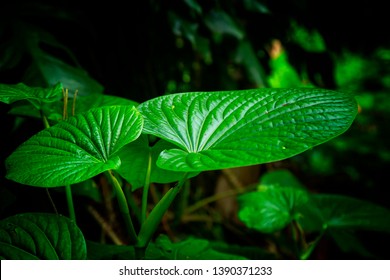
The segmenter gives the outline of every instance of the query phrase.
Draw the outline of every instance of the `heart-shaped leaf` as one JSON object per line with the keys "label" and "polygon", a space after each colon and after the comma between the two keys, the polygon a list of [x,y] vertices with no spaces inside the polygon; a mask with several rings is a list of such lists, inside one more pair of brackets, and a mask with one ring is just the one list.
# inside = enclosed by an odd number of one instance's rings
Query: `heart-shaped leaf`
{"label": "heart-shaped leaf", "polygon": [[35,260],[39,259],[52,260],[81,260],[86,259],[87,254],[86,249],[86,244],[82,233],[73,221],[63,216],[53,214],[37,213],[28,213],[12,216],[0,221],[0,259],[23,260],[30,259]]}
{"label": "heart-shaped leaf", "polygon": [[352,123],[357,113],[357,105],[354,97],[343,93],[321,89],[275,89],[264,88],[249,90],[218,92],[203,92],[181,93],[161,96],[143,103],[138,107],[145,118],[144,133],[152,134],[175,144],[179,148],[162,151],[156,165],[165,169],[177,171],[202,171],[253,165],[285,159],[300,153],[312,147],[328,141],[346,131]]}
{"label": "heart-shaped leaf", "polygon": [[59,123],[38,133],[18,147],[6,160],[7,178],[23,184],[44,187],[54,187],[72,184],[83,181],[110,169],[118,169],[121,162],[117,153],[122,147],[138,138],[142,130],[143,119],[139,112],[134,107],[126,106],[108,106],[94,109]]}
{"label": "heart-shaped leaf", "polygon": [[272,187],[259,190],[261,191],[247,193],[238,197],[240,208],[238,215],[239,219],[244,222],[247,227],[266,233],[271,233],[282,229],[288,225],[293,220],[298,220],[300,217],[300,212],[295,209],[298,209],[308,202],[309,198],[307,192],[301,189],[290,187]]}
{"label": "heart-shaped leaf", "polygon": [[322,228],[322,218],[320,213],[310,199],[310,195],[298,179],[288,170],[281,169],[265,173],[261,178],[260,183],[256,192],[249,192],[238,197],[240,208],[238,214],[240,220],[244,222],[248,228],[252,228],[265,233],[271,233],[282,229],[294,220],[299,221],[304,216],[306,223],[317,228]]}
{"label": "heart-shaped leaf", "polygon": [[[178,181],[184,177],[185,172],[179,172],[162,169],[155,164],[159,155],[163,150],[168,149],[175,148],[175,145],[161,139],[152,146],[149,146],[148,136],[142,135],[135,141],[130,143],[121,149],[118,154],[121,159],[121,165],[117,172],[132,185],[133,190],[144,186],[145,180],[147,173],[150,158],[151,162],[150,183],[169,183]],[[192,173],[186,176],[190,178],[197,175],[199,173]]]}

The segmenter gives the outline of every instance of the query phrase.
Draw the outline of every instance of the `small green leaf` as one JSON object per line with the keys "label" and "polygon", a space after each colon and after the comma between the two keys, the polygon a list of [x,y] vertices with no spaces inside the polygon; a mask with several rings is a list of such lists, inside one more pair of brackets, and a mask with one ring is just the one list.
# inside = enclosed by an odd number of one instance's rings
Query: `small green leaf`
{"label": "small green leaf", "polygon": [[179,148],[163,150],[156,164],[162,168],[175,171],[191,172],[229,168],[259,164],[285,159],[293,156],[325,142],[343,133],[350,127],[357,113],[357,105],[355,99],[351,95],[323,89],[275,89],[264,88],[259,89],[219,92],[202,92],[180,93],[158,97],[140,104],[138,108],[145,118],[144,133],[152,134],[175,144]]}
{"label": "small green leaf", "polygon": [[27,213],[12,216],[0,221],[0,259],[23,260],[36,260],[40,259],[45,260],[81,260],[86,259],[86,244],[82,233],[73,221],[63,216],[53,214],[37,213]]}
{"label": "small green leaf", "polygon": [[282,52],[279,56],[271,59],[269,63],[270,69],[270,73],[268,76],[268,83],[270,87],[277,88],[282,88],[305,87],[314,87],[310,84],[304,84],[300,75],[296,69],[291,65],[286,52]]}
{"label": "small green leaf", "polygon": [[272,187],[268,188],[265,188],[257,192],[252,192],[244,194],[238,197],[238,200],[240,207],[238,214],[239,219],[249,228],[255,229],[261,232],[268,233],[272,233],[282,229],[294,220],[298,220],[300,217],[300,213],[297,209],[308,202],[308,193],[302,189],[299,189],[291,187]]}
{"label": "small green leaf", "polygon": [[306,223],[312,227],[318,228],[322,229],[322,218],[319,212],[313,204],[307,191],[298,179],[288,170],[281,169],[265,173],[261,178],[257,192],[252,192],[239,196],[238,200],[240,207],[238,215],[241,220],[249,227],[267,233],[271,233],[282,229],[294,220],[299,221],[303,218],[305,218]]}
{"label": "small green leaf", "polygon": [[110,169],[118,169],[121,163],[117,153],[122,147],[138,138],[142,130],[143,120],[141,115],[134,107],[126,106],[109,106],[93,109],[83,114],[70,118],[38,133],[18,147],[6,160],[7,178],[23,184],[42,187],[55,187],[78,183]]}
{"label": "small green leaf", "polygon": [[30,102],[35,108],[40,109],[42,103],[48,103],[56,101],[62,96],[62,83],[57,83],[54,87],[48,88],[30,87],[22,83],[14,85],[10,85],[0,84],[0,101],[9,104],[22,100],[26,100]]}

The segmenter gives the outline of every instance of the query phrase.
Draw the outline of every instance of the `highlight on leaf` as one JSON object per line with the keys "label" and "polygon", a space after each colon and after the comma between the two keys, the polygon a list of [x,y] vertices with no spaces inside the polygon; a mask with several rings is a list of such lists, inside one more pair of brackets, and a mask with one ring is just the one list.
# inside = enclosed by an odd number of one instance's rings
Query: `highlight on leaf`
{"label": "highlight on leaf", "polygon": [[169,170],[190,172],[221,169],[265,163],[285,159],[305,151],[315,146],[325,142],[345,132],[351,125],[357,112],[357,105],[354,97],[349,94],[322,89],[303,88],[285,89],[279,89],[262,88],[257,89],[233,91],[177,93],[158,97],[140,104],[138,108],[144,117],[145,121],[143,132],[157,136],[176,145],[177,149],[166,149],[160,155],[156,165]]}

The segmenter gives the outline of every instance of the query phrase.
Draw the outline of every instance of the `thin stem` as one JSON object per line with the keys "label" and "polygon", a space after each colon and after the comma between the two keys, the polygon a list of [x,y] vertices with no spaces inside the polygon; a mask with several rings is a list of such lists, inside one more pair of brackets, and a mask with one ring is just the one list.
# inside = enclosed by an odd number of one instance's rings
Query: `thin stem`
{"label": "thin stem", "polygon": [[63,114],[62,119],[65,120],[68,118],[68,114],[67,110],[68,104],[68,89],[64,89],[62,90],[63,94],[63,99],[64,103],[63,108]]}
{"label": "thin stem", "polygon": [[[41,117],[43,122],[44,128],[49,128],[50,126],[50,125],[47,118],[41,108],[40,113]],[[46,188],[46,192],[50,202],[56,214],[58,214],[58,211],[54,202],[52,198],[48,188]]]}
{"label": "thin stem", "polygon": [[184,184],[182,189],[180,193],[179,193],[173,206],[174,208],[174,221],[173,223],[176,227],[181,221],[186,208],[188,207],[188,201],[190,190],[190,182],[188,179]]}
{"label": "thin stem", "polygon": [[150,241],[157,228],[161,222],[164,215],[181,189],[187,179],[187,173],[177,185],[171,188],[162,198],[153,209],[150,214],[145,221],[141,226],[141,229],[139,233],[139,238],[136,247],[140,248],[144,250]]}
{"label": "thin stem", "polygon": [[68,206],[69,215],[70,219],[72,219],[75,223],[76,221],[76,217],[74,207],[72,194],[71,185],[66,185],[68,186],[65,186],[66,197]]}
{"label": "thin stem", "polygon": [[308,249],[301,254],[300,257],[301,260],[307,260],[311,255],[314,250],[317,246],[320,241],[324,235],[325,234],[325,230],[323,229],[313,242],[309,245]]}
{"label": "thin stem", "polygon": [[130,208],[130,209],[137,220],[139,224],[141,220],[141,213],[140,209],[137,204],[132,194],[131,187],[132,186],[126,186],[124,189],[124,193],[128,204]]}
{"label": "thin stem", "polygon": [[141,225],[145,222],[147,214],[148,196],[150,184],[151,169],[151,165],[152,161],[151,151],[149,149],[148,164],[147,171],[145,179],[142,197],[141,219]]}
{"label": "thin stem", "polygon": [[72,116],[73,116],[75,115],[76,101],[77,96],[78,92],[78,90],[76,90],[73,97],[72,110]]}
{"label": "thin stem", "polygon": [[58,211],[54,202],[52,198],[48,188],[46,188],[46,193],[53,208],[55,213],[58,215]]}
{"label": "thin stem", "polygon": [[114,175],[111,169],[108,172],[113,183],[117,198],[119,207],[125,222],[126,228],[127,230],[132,244],[136,244],[138,239],[132,222],[127,201],[120,184]]}
{"label": "thin stem", "polygon": [[43,123],[45,128],[49,128],[50,126],[50,125],[47,118],[43,113],[41,110],[41,115]]}

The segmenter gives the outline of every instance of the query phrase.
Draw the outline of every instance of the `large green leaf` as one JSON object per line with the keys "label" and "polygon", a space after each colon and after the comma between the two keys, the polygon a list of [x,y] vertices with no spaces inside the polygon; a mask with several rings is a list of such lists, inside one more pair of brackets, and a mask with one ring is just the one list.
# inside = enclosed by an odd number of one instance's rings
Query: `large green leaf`
{"label": "large green leaf", "polygon": [[47,187],[54,187],[77,183],[83,181],[110,169],[118,169],[121,163],[120,158],[116,155],[122,147],[138,138],[142,130],[143,118],[135,107],[125,106],[107,106],[91,110],[59,123],[38,133],[18,147],[6,160],[7,178],[17,182],[34,186]]}
{"label": "large green leaf", "polygon": [[[137,140],[126,145],[118,154],[121,159],[121,167],[116,171],[132,185],[133,190],[144,186],[145,180],[147,174],[149,159],[151,160],[150,183],[169,183],[178,181],[184,177],[185,172],[179,172],[162,169],[156,165],[157,158],[162,151],[166,149],[170,149],[175,147],[173,144],[161,139],[152,146],[149,146],[149,141],[147,135],[141,135]],[[197,175],[199,173],[192,173],[186,178],[189,178]]]}
{"label": "large green leaf", "polygon": [[177,171],[203,171],[259,164],[288,158],[329,140],[341,134],[349,128],[357,113],[357,105],[353,96],[339,92],[322,89],[274,89],[265,88],[248,90],[219,92],[202,92],[180,93],[158,97],[140,104],[139,109],[145,118],[144,133],[155,135],[178,146],[178,149],[169,149],[162,152],[156,164],[165,169]]}
{"label": "large green leaf", "polygon": [[86,259],[87,254],[85,241],[82,233],[73,221],[63,216],[53,214],[37,213],[27,213],[12,216],[0,221],[0,259],[24,260],[29,259],[36,260],[40,259],[53,260],[81,260]]}

